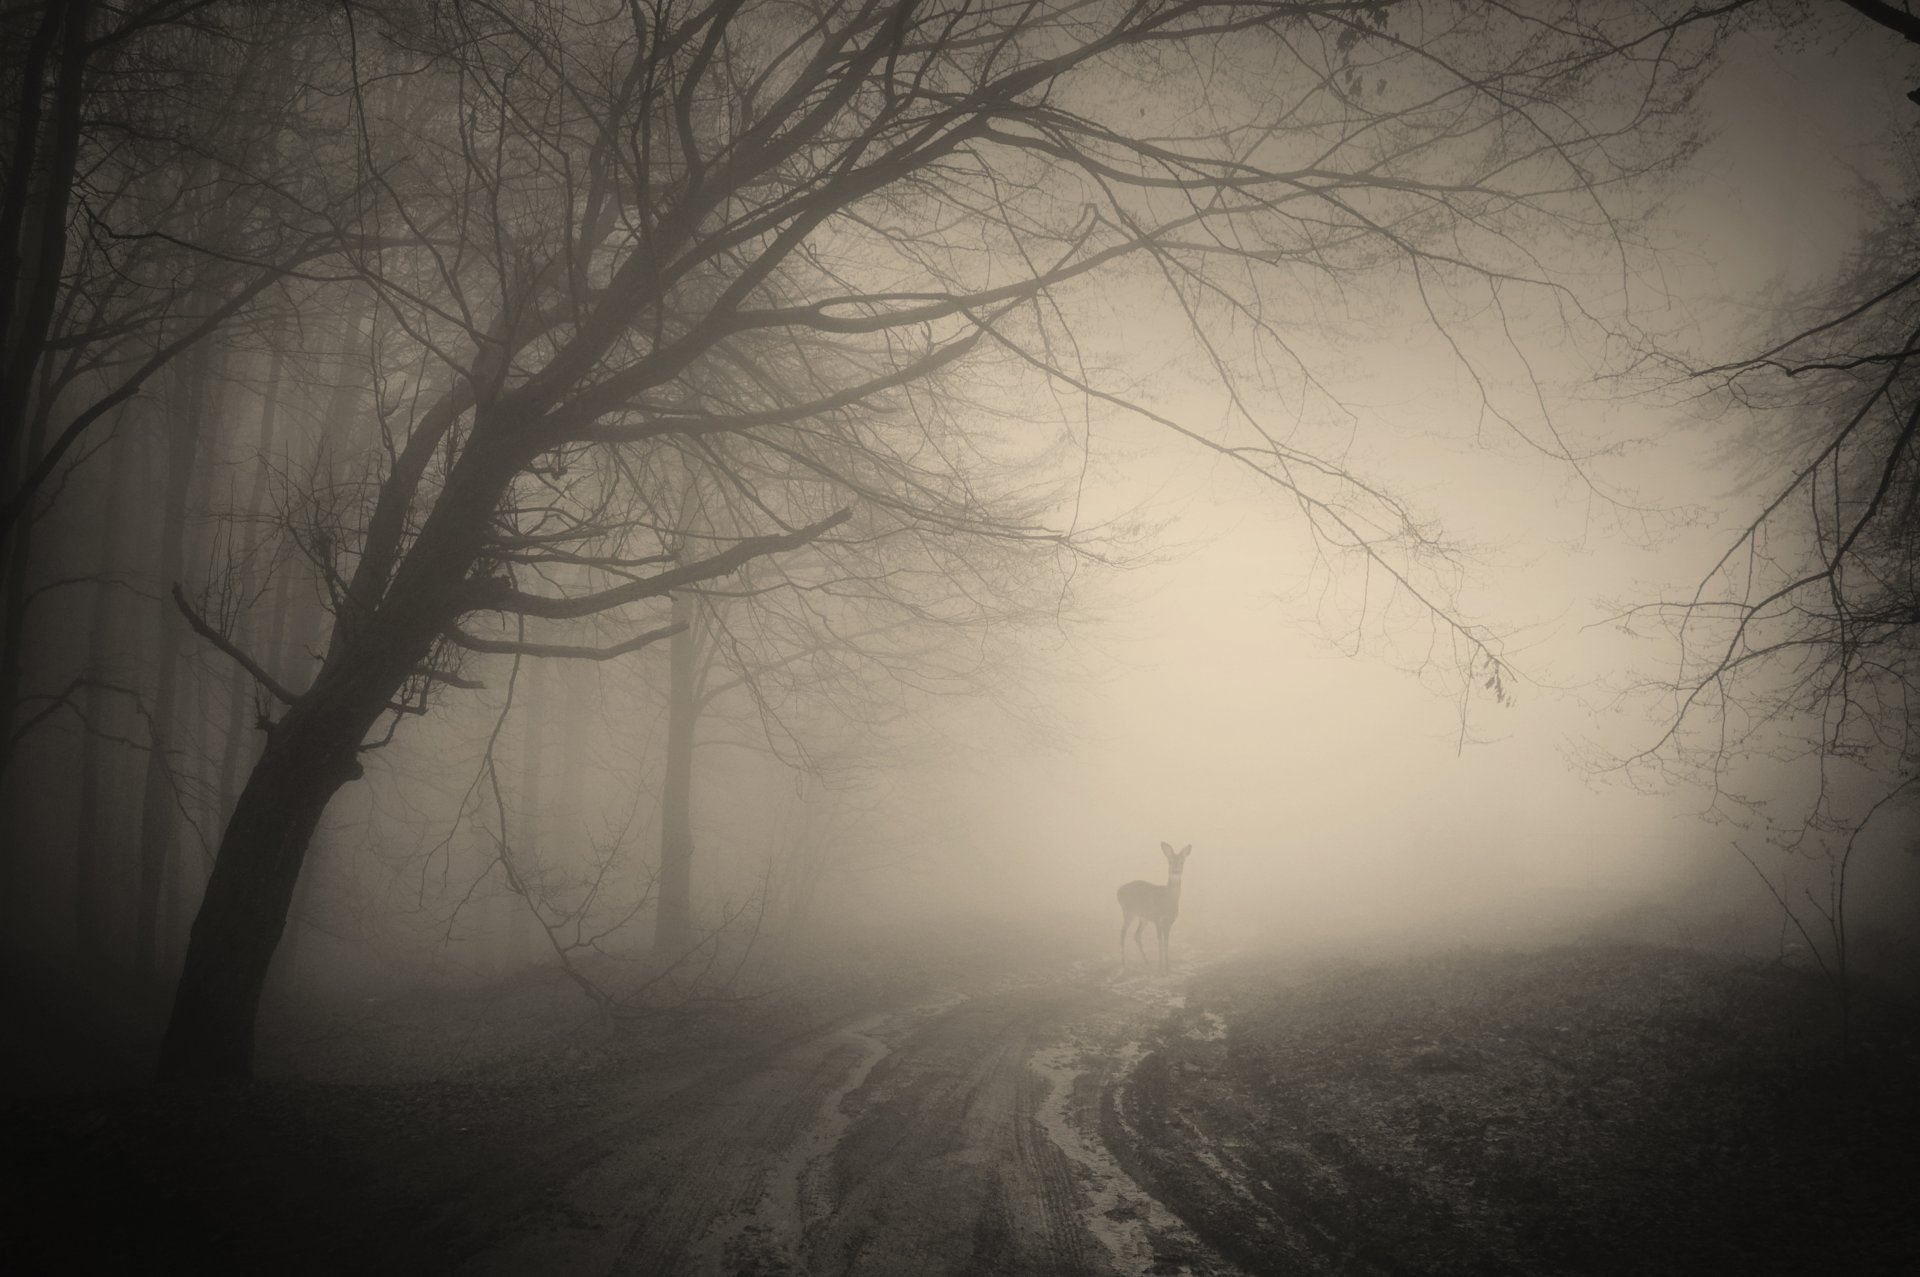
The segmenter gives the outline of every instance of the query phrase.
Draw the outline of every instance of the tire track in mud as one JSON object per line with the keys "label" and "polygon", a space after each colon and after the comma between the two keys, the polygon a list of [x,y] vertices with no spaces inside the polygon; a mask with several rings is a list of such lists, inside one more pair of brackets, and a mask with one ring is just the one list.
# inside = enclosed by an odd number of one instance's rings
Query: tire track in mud
{"label": "tire track in mud", "polygon": [[779,1153],[800,1138],[825,1096],[835,1091],[862,1060],[878,1057],[862,1029],[877,1017],[821,1026],[664,1093],[635,1094],[628,1113],[549,1159],[564,1173],[554,1200],[523,1208],[512,1233],[457,1268],[467,1275],[720,1272],[721,1266],[703,1266],[694,1244],[717,1216],[741,1211],[762,1193]]}
{"label": "tire track in mud", "polygon": [[1103,1273],[1081,1228],[1069,1164],[1034,1120],[1046,1084],[1026,1067],[1037,1039],[1068,1010],[1075,993],[1044,987],[970,1001],[925,1024],[880,1065],[853,1099],[858,1112],[835,1152],[831,1180],[837,1207],[808,1240],[808,1272],[850,1274],[925,1272]]}
{"label": "tire track in mud", "polygon": [[1159,981],[1117,979],[1099,967],[1084,966],[1068,977],[1008,984],[971,998],[958,995],[820,1026],[674,1090],[636,1088],[625,1113],[565,1149],[562,1181],[546,1201],[527,1208],[492,1248],[459,1267],[464,1274],[788,1274],[1010,1273],[1069,1276],[1122,1274],[1229,1277],[1239,1271],[1208,1249],[1122,1167],[1101,1140],[1102,1117],[1146,1050],[1142,1035],[1180,1006],[1179,996]]}
{"label": "tire track in mud", "polygon": [[588,1260],[592,1235],[605,1231],[606,1218],[618,1212],[593,1198],[603,1164],[629,1150],[652,1148],[674,1137],[675,1116],[700,1111],[711,1091],[750,1078],[778,1056],[809,1049],[837,1027],[830,1022],[798,1030],[716,1066],[696,1068],[681,1063],[625,1086],[595,1086],[579,1095],[577,1112],[542,1130],[529,1131],[524,1143],[490,1165],[475,1165],[448,1185],[454,1192],[435,1210],[394,1233],[384,1252],[368,1264],[368,1273],[415,1275],[428,1272],[519,1273],[511,1255],[542,1252],[528,1239],[553,1223],[552,1266],[537,1262],[532,1270],[560,1273],[596,1271]]}
{"label": "tire track in mud", "polygon": [[[767,1186],[789,1150],[801,1142],[817,1110],[866,1053],[861,1042],[838,1034],[826,1054],[780,1063],[754,1079],[751,1088],[740,1088],[716,1112],[717,1120],[693,1140],[667,1191],[654,1201],[617,1256],[610,1271],[643,1274],[723,1272],[723,1264],[700,1243],[713,1234],[716,1221],[751,1218],[767,1195]],[[742,1271],[737,1264],[725,1263],[724,1271]]]}
{"label": "tire track in mud", "polygon": [[859,1048],[859,1056],[810,1110],[795,1137],[757,1175],[750,1190],[737,1196],[730,1211],[714,1217],[692,1247],[685,1266],[690,1271],[747,1274],[777,1274],[803,1271],[802,1245],[807,1227],[827,1213],[832,1199],[822,1179],[829,1158],[851,1119],[844,1109],[847,1096],[865,1081],[872,1068],[891,1051],[903,1017],[875,1014],[847,1027],[842,1034]]}
{"label": "tire track in mud", "polygon": [[837,1208],[809,1239],[806,1272],[856,1274],[909,1272],[1232,1276],[1239,1273],[1138,1184],[1107,1149],[1100,1134],[1103,1101],[1146,1053],[1143,1033],[1183,1003],[1165,984],[1116,979],[1099,963],[1060,979],[977,999],[925,1024],[850,1099],[859,1112],[833,1158]]}
{"label": "tire track in mud", "polygon": [[[1185,1008],[1185,994],[1156,981],[1097,976],[1125,1009],[1071,1026],[1060,1043],[1035,1053],[1031,1067],[1049,1082],[1048,1094],[1037,1115],[1049,1138],[1073,1164],[1084,1199],[1082,1213],[1090,1234],[1106,1254],[1106,1272],[1157,1277],[1239,1277],[1241,1270],[1207,1244],[1143,1185],[1109,1145],[1105,1134],[1110,1117],[1131,1082],[1136,1066],[1150,1054],[1149,1032],[1162,1032]],[[1217,1027],[1208,1018],[1188,1027],[1186,1033],[1210,1034]]]}

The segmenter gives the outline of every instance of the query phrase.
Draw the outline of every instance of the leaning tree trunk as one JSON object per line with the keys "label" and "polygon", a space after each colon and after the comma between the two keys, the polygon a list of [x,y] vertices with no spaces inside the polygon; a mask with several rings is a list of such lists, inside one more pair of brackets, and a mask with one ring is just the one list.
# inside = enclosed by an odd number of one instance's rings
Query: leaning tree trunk
{"label": "leaning tree trunk", "polygon": [[272,729],[265,748],[238,799],[194,923],[161,1055],[160,1077],[173,1081],[245,1081],[251,1074],[254,1022],[264,981],[284,926],[307,847],[330,797],[360,772],[355,752],[369,720],[366,691],[337,678],[345,687],[315,688]]}
{"label": "leaning tree trunk", "polygon": [[[423,428],[398,455],[371,514],[354,576],[340,596],[331,639],[317,678],[268,731],[266,745],[236,803],[193,928],[159,1064],[162,1079],[179,1082],[243,1081],[251,1072],[253,1027],[261,993],[312,834],[331,795],[361,773],[356,754],[369,729],[389,711],[402,685],[419,674],[437,639],[465,613],[497,607],[511,598],[510,582],[472,572],[489,540],[493,515],[515,476],[536,456],[538,442],[479,414],[416,537],[401,551],[405,517],[441,433]],[[847,519],[845,510],[815,524],[777,536],[744,540],[698,565],[654,578],[654,594],[670,594],[690,581],[723,574],[756,557],[802,545]],[[674,694],[685,699],[683,765],[691,773],[692,652]],[[500,420],[523,421],[527,405],[502,406]]]}
{"label": "leaning tree trunk", "polygon": [[693,745],[698,712],[694,685],[698,646],[692,595],[684,592],[673,596],[672,622],[684,627],[670,638],[668,737],[663,786],[661,839],[654,955],[669,962],[685,953],[693,939],[691,874],[694,849],[691,822]]}
{"label": "leaning tree trunk", "polygon": [[170,1082],[219,1083],[243,1081],[251,1075],[254,1025],[260,997],[314,830],[334,793],[361,774],[357,749],[413,671],[425,661],[437,636],[463,612],[471,587],[466,575],[487,537],[491,514],[523,459],[509,450],[472,441],[390,583],[356,612],[350,597],[336,623],[326,657],[312,684],[267,732],[266,744],[237,800],[195,920],[161,1053],[159,1076]]}

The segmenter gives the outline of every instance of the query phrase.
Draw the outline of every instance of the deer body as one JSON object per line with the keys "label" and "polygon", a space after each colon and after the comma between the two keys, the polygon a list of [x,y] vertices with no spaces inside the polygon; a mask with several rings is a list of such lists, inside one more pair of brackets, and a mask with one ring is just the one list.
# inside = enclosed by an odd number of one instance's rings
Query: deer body
{"label": "deer body", "polygon": [[1117,897],[1123,910],[1121,934],[1121,955],[1123,971],[1127,963],[1125,944],[1130,926],[1144,965],[1150,965],[1142,938],[1146,926],[1150,921],[1157,930],[1160,966],[1163,972],[1168,970],[1168,937],[1171,926],[1177,916],[1184,864],[1191,851],[1191,844],[1177,852],[1167,843],[1161,842],[1161,849],[1168,866],[1168,881],[1164,885],[1138,880],[1126,883],[1118,889]]}

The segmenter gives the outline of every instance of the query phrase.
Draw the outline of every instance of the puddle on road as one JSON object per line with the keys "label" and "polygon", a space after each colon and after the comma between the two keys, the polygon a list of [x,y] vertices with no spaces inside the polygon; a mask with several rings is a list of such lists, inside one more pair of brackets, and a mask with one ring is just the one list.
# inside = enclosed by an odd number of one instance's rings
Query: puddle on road
{"label": "puddle on road", "polygon": [[[1075,1084],[1091,1073],[1095,1084],[1113,1086],[1126,1077],[1150,1049],[1146,1041],[1130,1035],[1115,1037],[1112,1023],[1097,1029],[1085,1025],[1066,1041],[1032,1051],[1024,1063],[1045,1085],[1033,1116],[1041,1134],[1068,1159],[1080,1189],[1079,1222],[1106,1253],[1111,1273],[1142,1277],[1235,1272],[1118,1164],[1099,1136],[1097,1096],[1075,1098]],[[784,1150],[769,1150],[763,1193],[751,1208],[716,1218],[691,1251],[696,1271],[806,1272],[808,1234],[835,1208],[830,1178],[834,1153],[855,1119],[849,1101],[881,1062],[924,1023],[971,999],[951,993],[896,1012],[871,1015],[845,1025],[833,1035],[847,1059],[845,1070],[821,1095],[809,1119]],[[1167,981],[1117,981],[1091,969],[1082,976],[1128,999],[1150,1021],[1186,1010],[1185,993]],[[1212,1040],[1224,1034],[1224,1024],[1216,1014],[1187,1015],[1186,1033]]]}
{"label": "puddle on road", "polygon": [[845,1102],[914,1027],[968,1000],[966,993],[950,993],[921,1002],[903,1011],[870,1014],[846,1025],[832,1034],[836,1041],[859,1048],[845,1074],[821,1097],[808,1124],[769,1165],[763,1195],[750,1209],[716,1218],[692,1249],[700,1272],[805,1271],[805,1235],[831,1209],[832,1197],[826,1185],[833,1153],[854,1119]]}
{"label": "puddle on road", "polygon": [[[1204,1253],[1206,1248],[1181,1221],[1125,1172],[1095,1132],[1083,1130],[1074,1113],[1074,1084],[1087,1073],[1087,1047],[1071,1042],[1034,1051],[1027,1065],[1047,1082],[1048,1089],[1035,1114],[1045,1135],[1077,1168],[1080,1185],[1090,1202],[1081,1222],[1112,1258],[1113,1272],[1147,1277],[1195,1271],[1172,1256],[1156,1238],[1169,1238],[1187,1251]],[[1114,1079],[1124,1078],[1147,1052],[1144,1043],[1128,1038],[1100,1056]]]}

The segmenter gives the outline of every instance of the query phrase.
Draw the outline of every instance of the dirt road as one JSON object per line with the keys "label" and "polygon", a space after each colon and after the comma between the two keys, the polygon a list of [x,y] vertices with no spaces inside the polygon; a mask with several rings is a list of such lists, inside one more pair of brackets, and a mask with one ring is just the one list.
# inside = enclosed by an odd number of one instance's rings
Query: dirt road
{"label": "dirt road", "polygon": [[549,1189],[537,1203],[478,1194],[404,1247],[408,1264],[462,1255],[454,1271],[474,1277],[498,1274],[1227,1274],[1239,1271],[1209,1250],[1124,1171],[1100,1136],[1102,1115],[1150,1036],[1179,1018],[1179,984],[1084,965],[1061,974],[827,1023],[695,1076],[636,1079],[630,1092],[601,1099],[595,1120],[527,1155],[540,1159]]}
{"label": "dirt road", "polygon": [[[271,1080],[228,1092],[137,1090],[16,1101],[0,1111],[0,1156],[30,1171],[0,1225],[0,1271],[137,1272],[163,1258],[186,1271],[397,1274],[1224,1274],[1246,1272],[1405,1274],[1915,1272],[1911,1009],[1890,1003],[1844,1061],[1832,1051],[1830,990],[1770,964],[1648,949],[1432,954],[1413,962],[1329,963],[1311,973],[1298,955],[1211,963],[1166,980],[989,947],[975,966],[901,947],[891,965],[863,957],[772,997],[641,1035],[563,1028],[565,1007],[545,985],[395,1006],[377,1055],[366,1031],[315,1039],[382,1080]],[[515,1038],[541,1008],[551,1023]],[[464,1077],[436,1070],[480,1059]]]}

